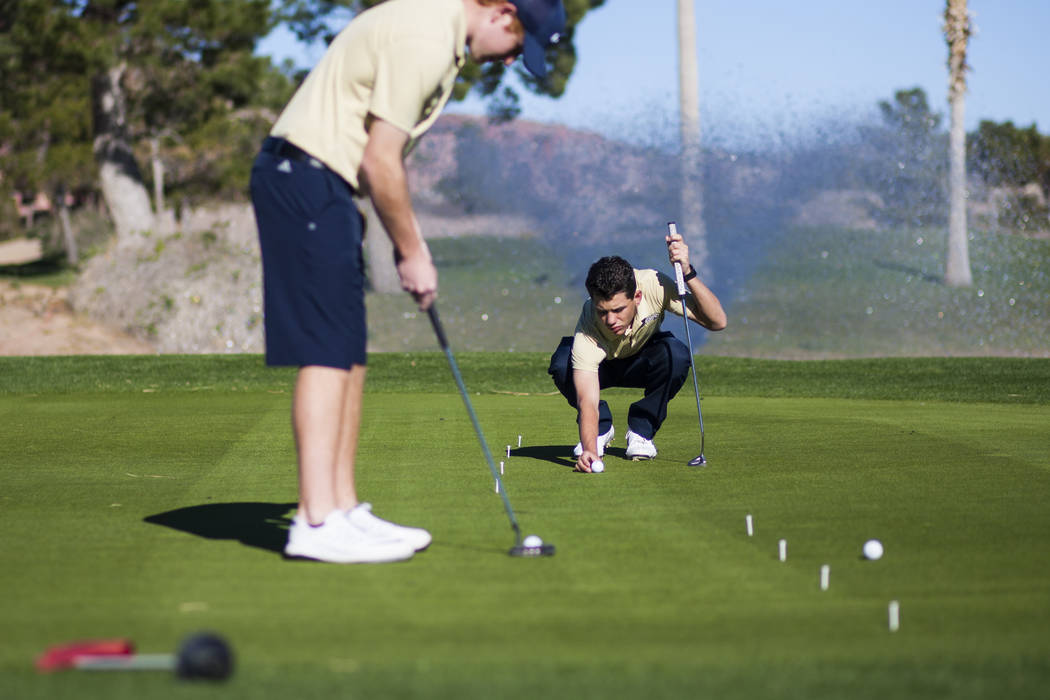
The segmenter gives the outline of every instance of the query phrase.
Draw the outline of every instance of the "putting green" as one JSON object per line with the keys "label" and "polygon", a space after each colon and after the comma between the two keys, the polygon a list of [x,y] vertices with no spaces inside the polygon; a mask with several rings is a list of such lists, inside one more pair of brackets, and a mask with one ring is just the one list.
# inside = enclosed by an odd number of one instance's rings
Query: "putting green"
{"label": "putting green", "polygon": [[[296,492],[286,392],[267,390],[45,392],[0,395],[2,564],[0,695],[13,698],[270,697],[630,697],[809,698],[1044,697],[1050,671],[1050,563],[1045,538],[1050,529],[1050,405],[716,395],[704,401],[708,468],[685,467],[700,447],[693,397],[686,391],[673,402],[653,463],[623,460],[623,434],[630,391],[610,395],[619,434],[601,475],[574,474],[568,455],[576,439],[573,413],[559,396],[472,395],[523,529],[557,545],[556,557],[527,561],[506,556],[513,536],[459,397],[439,366],[432,379],[449,387],[446,393],[369,393],[361,440],[359,490],[381,516],[431,529],[435,544],[406,564],[342,566],[283,561],[279,553]],[[80,638],[130,636],[143,652],[171,651],[182,636],[205,628],[227,635],[238,657],[237,672],[221,690],[178,683],[162,673],[36,675],[31,661],[49,645]],[[862,561],[861,544],[875,536],[886,545],[882,561]],[[887,631],[887,604],[900,600],[901,629]],[[822,564],[830,565],[830,590],[817,586]],[[776,557],[780,538],[788,540],[787,562]],[[745,515],[754,517],[754,537],[745,533]]]}

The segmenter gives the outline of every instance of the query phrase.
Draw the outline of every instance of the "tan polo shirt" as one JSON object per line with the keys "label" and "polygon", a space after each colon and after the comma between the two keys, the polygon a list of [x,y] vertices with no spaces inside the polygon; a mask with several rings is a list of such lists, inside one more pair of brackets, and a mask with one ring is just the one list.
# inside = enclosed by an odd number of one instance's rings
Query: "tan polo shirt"
{"label": "tan polo shirt", "polygon": [[448,99],[465,58],[466,18],[462,0],[389,0],[358,15],[340,32],[290,101],[269,133],[273,136],[282,137],[316,157],[358,189],[358,174],[368,136],[367,129],[371,114],[406,132],[410,137],[406,153],[437,118]]}
{"label": "tan polo shirt", "polygon": [[649,339],[660,330],[665,310],[683,316],[682,303],[678,296],[676,283],[670,277],[651,269],[635,269],[637,288],[643,292],[634,321],[622,336],[616,335],[596,316],[592,300],[588,299],[584,304],[576,327],[572,349],[572,365],[574,369],[596,373],[602,360],[627,358],[637,354]]}

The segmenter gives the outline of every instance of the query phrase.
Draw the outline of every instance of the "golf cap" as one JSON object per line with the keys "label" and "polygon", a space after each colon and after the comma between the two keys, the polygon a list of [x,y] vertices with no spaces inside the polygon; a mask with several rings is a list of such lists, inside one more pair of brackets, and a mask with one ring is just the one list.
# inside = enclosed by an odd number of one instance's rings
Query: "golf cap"
{"label": "golf cap", "polygon": [[546,77],[547,71],[545,60],[545,51],[549,46],[558,42],[565,29],[566,15],[562,0],[510,0],[516,8],[518,17],[525,29],[525,35],[522,55],[525,66],[535,77],[542,79]]}

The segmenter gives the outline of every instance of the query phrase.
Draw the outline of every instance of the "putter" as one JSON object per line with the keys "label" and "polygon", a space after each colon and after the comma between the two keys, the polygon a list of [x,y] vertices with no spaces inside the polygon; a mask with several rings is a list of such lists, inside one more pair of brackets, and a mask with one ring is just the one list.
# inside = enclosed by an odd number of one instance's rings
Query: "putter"
{"label": "putter", "polygon": [[233,653],[229,645],[223,638],[211,633],[199,633],[187,637],[180,645],[176,654],[136,654],[133,643],[128,639],[99,640],[59,645],[48,649],[37,661],[38,670],[45,672],[67,669],[90,671],[168,671],[183,679],[220,681],[230,676],[233,670],[234,660]]}
{"label": "putter", "polygon": [[[688,466],[704,466],[708,463],[704,455],[704,446],[705,440],[700,397],[696,370],[693,356],[689,326],[688,312],[686,304],[686,296],[687,290],[681,264],[675,261],[674,265],[676,281],[680,300],[683,305],[683,319],[689,355],[690,364],[694,387],[701,439],[701,449],[699,455],[687,462]],[[677,234],[676,222],[668,222],[668,229],[670,234]]]}
{"label": "putter", "polygon": [[489,468],[498,487],[498,491],[515,535],[515,544],[508,552],[509,556],[523,557],[552,556],[555,552],[555,545],[543,542],[535,535],[530,535],[523,540],[519,526],[505,489],[484,436],[477,417],[467,393],[466,388],[450,347],[436,308],[436,304],[432,304],[427,311],[439,344],[445,355],[480,444]]}

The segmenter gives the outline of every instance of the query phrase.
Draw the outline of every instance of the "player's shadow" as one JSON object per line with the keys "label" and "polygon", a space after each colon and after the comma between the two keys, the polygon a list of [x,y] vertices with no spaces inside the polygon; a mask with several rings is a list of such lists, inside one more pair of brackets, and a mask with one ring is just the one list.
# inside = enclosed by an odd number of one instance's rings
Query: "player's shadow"
{"label": "player's shadow", "polygon": [[163,526],[209,539],[238,541],[245,545],[279,553],[283,552],[290,520],[289,514],[297,505],[293,503],[235,502],[197,505],[171,510],[144,518],[144,522]]}
{"label": "player's shadow", "polygon": [[[573,455],[574,445],[545,445],[541,446],[534,446],[511,449],[511,456],[529,457],[550,462],[556,465],[573,469],[576,465],[576,459]],[[606,454],[626,458],[626,451],[622,448],[609,448]]]}

